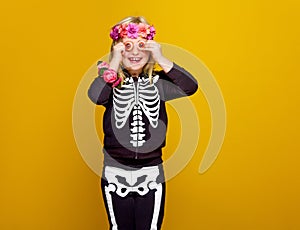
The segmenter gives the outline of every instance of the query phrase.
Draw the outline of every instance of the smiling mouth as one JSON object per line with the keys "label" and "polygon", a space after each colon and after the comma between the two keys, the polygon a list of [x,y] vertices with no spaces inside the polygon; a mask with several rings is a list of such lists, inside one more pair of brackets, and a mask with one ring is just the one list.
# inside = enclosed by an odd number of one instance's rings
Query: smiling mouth
{"label": "smiling mouth", "polygon": [[137,63],[143,59],[139,57],[140,58],[136,57],[131,57],[133,58],[129,58],[129,61],[133,63]]}

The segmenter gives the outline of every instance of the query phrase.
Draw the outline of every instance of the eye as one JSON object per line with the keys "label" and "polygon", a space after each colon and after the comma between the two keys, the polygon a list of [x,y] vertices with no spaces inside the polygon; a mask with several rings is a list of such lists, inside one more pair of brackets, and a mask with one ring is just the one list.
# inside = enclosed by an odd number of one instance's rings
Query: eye
{"label": "eye", "polygon": [[145,48],[145,42],[143,41],[139,41],[138,43],[138,47],[141,49]]}
{"label": "eye", "polygon": [[133,46],[133,43],[129,41],[124,43],[125,47],[125,50],[128,51],[132,50]]}

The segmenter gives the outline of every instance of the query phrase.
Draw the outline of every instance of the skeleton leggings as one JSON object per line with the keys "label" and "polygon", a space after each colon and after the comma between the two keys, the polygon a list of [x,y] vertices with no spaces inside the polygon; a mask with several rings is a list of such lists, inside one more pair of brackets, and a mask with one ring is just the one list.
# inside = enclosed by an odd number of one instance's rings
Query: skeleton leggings
{"label": "skeleton leggings", "polygon": [[127,170],[110,166],[105,166],[103,172],[103,176],[101,180],[101,185],[102,193],[110,225],[110,230],[160,230],[164,214],[165,192],[165,187],[163,170],[161,166],[149,166],[134,170]]}

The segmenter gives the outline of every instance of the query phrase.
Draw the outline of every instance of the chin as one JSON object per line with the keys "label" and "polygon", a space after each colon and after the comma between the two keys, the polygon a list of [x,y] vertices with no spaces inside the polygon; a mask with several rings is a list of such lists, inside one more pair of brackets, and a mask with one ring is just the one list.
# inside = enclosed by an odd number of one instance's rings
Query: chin
{"label": "chin", "polygon": [[141,64],[138,65],[129,65],[125,67],[126,69],[132,71],[137,72],[141,72],[144,67],[147,63],[143,64],[139,65]]}
{"label": "chin", "polygon": [[124,66],[128,71],[133,72],[139,73],[142,72],[142,71],[144,67],[148,62],[148,59],[150,58],[144,58],[140,60],[139,63],[133,63],[128,60],[124,60],[123,63]]}
{"label": "chin", "polygon": [[142,66],[130,66],[129,69],[133,71],[141,71],[143,69],[144,65]]}

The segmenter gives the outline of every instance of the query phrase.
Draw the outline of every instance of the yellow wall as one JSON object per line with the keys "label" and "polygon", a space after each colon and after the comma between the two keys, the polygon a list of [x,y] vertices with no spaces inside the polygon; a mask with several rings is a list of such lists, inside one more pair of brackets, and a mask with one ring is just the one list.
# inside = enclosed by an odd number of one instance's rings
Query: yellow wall
{"label": "yellow wall", "polygon": [[[75,143],[72,130],[72,104],[77,87],[87,69],[109,50],[110,40],[108,36],[110,26],[127,15],[142,15],[155,25],[158,33],[155,40],[177,45],[191,52],[204,62],[213,73],[223,93],[227,112],[227,130],[224,143],[218,159],[205,174],[199,175],[198,169],[209,134],[209,113],[205,100],[198,91],[199,115],[203,135],[198,149],[191,162],[179,175],[168,182],[166,212],[163,229],[221,229],[236,230],[295,229],[300,229],[299,214],[300,210],[299,129],[299,50],[299,1],[292,0],[280,1],[241,1],[236,0],[220,1],[199,1],[197,7],[194,1],[93,1],[54,1],[21,0],[2,3],[0,16],[1,34],[0,46],[1,58],[1,100],[0,219],[0,229],[60,230],[107,229],[107,222],[99,188],[99,178],[83,161]],[[176,114],[170,122],[176,124]],[[168,138],[172,144],[171,133]]]}

